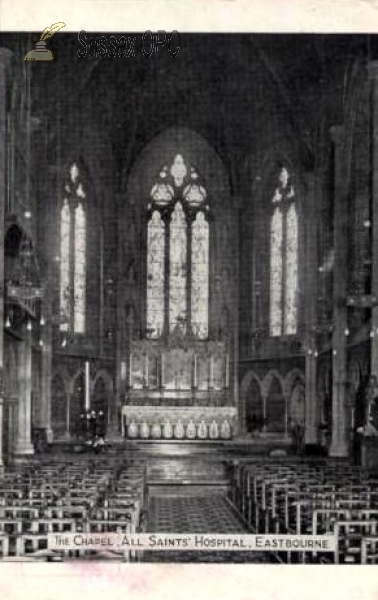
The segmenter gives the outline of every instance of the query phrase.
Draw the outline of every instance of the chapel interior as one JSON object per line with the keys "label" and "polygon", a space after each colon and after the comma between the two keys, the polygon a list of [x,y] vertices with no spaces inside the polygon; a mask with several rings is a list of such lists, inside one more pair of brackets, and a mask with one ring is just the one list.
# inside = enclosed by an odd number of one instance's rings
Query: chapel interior
{"label": "chapel interior", "polygon": [[[378,550],[378,39],[364,35],[180,34],[180,49],[174,57],[164,45],[148,56],[138,33],[133,56],[117,57],[78,54],[78,34],[61,31],[48,42],[54,62],[25,62],[22,57],[33,48],[35,33],[0,35],[0,241],[0,356],[0,557],[4,560],[82,560],[334,563],[377,563]],[[76,532],[101,532],[334,534],[338,542],[333,552],[266,547],[257,552],[219,548],[196,551],[85,551],[46,551],[47,532]]]}

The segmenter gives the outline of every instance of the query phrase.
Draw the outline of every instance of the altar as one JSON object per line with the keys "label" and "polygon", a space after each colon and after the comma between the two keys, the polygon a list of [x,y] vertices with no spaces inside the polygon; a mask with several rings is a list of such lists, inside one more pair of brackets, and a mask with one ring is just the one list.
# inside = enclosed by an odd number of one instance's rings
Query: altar
{"label": "altar", "polygon": [[130,356],[128,388],[122,408],[122,435],[130,439],[170,439],[203,440],[230,439],[237,433],[237,411],[232,400],[230,390],[230,373],[229,356],[225,343],[220,341],[193,341],[187,345],[185,341],[165,346],[155,340],[139,340],[132,343]]}

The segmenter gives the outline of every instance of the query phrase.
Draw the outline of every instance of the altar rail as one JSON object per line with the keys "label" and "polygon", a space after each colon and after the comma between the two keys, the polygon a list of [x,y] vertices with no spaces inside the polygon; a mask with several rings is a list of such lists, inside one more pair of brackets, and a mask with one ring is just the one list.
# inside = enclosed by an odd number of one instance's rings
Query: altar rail
{"label": "altar rail", "polygon": [[134,439],[182,439],[191,440],[198,439],[202,440],[231,439],[237,432],[237,412],[235,407],[181,407],[131,406],[122,406],[122,436]]}

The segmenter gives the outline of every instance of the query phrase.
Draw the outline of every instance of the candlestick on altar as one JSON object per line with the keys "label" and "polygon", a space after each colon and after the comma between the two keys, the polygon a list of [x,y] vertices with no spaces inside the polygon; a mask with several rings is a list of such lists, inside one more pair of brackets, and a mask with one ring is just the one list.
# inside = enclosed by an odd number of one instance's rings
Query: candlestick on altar
{"label": "candlestick on altar", "polygon": [[210,360],[210,376],[209,387],[212,388],[214,387],[214,368],[213,355],[211,355]]}
{"label": "candlestick on altar", "polygon": [[90,411],[90,365],[89,361],[86,361],[85,364],[85,407],[86,411]]}
{"label": "candlestick on altar", "polygon": [[148,351],[145,356],[145,387],[148,387],[149,383],[149,360]]}
{"label": "candlestick on altar", "polygon": [[131,389],[132,385],[132,354],[130,351],[129,364],[129,386]]}
{"label": "candlestick on altar", "polygon": [[227,389],[229,386],[229,355],[227,352],[226,357],[226,376],[225,385]]}
{"label": "candlestick on altar", "polygon": [[194,367],[193,380],[193,384],[194,388],[197,388],[197,357],[195,353],[194,355]]}
{"label": "candlestick on altar", "polygon": [[164,385],[164,355],[162,352],[161,357],[161,386],[163,389]]}

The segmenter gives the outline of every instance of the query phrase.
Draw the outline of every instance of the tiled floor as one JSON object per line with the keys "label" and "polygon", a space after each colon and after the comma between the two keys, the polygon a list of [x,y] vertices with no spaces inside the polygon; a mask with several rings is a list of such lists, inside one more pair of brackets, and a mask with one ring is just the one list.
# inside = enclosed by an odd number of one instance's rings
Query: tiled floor
{"label": "tiled floor", "polygon": [[[151,497],[149,505],[148,531],[160,533],[234,533],[248,533],[246,528],[232,508],[225,496],[218,494],[213,496],[202,497],[198,496],[186,497]],[[233,563],[246,562],[255,563],[270,562],[267,554],[262,552],[234,551],[168,551],[154,552],[146,552],[143,560],[150,562],[220,562]]]}

